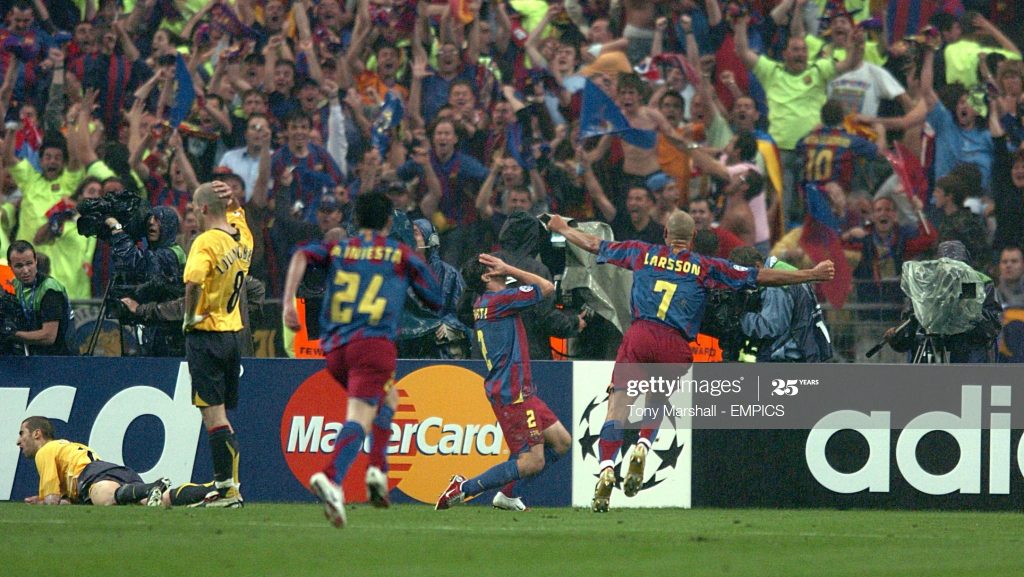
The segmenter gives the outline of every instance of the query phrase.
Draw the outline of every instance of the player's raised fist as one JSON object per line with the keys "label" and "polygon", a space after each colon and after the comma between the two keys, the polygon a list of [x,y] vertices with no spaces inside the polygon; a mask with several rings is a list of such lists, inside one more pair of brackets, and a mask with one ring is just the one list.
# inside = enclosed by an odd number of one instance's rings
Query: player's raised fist
{"label": "player's raised fist", "polygon": [[547,226],[548,230],[554,232],[562,232],[570,228],[568,224],[561,216],[557,215],[552,215],[551,219],[548,221]]}
{"label": "player's raised fist", "polygon": [[833,262],[830,260],[826,260],[817,264],[812,271],[815,277],[815,280],[822,281],[828,281],[833,279],[835,275],[835,268]]}

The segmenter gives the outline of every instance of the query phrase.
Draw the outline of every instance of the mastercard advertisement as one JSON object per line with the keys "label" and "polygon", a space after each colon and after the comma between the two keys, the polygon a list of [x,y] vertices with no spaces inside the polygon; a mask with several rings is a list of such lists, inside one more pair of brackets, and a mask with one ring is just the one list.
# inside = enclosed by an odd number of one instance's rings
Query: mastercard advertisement
{"label": "mastercard advertisement", "polygon": [[[416,369],[395,382],[400,400],[392,424],[388,451],[390,488],[415,501],[434,502],[453,474],[457,473],[470,478],[509,458],[509,452],[490,405],[484,394],[484,379],[480,374],[459,366],[439,365]],[[288,401],[281,418],[280,435],[281,450],[290,471],[298,482],[305,483],[313,473],[323,470],[332,458],[335,439],[345,420],[347,398],[345,390],[324,369],[315,373],[302,383]],[[371,439],[367,437],[360,455],[347,476],[343,486],[347,499],[358,502],[366,499],[364,479]]]}

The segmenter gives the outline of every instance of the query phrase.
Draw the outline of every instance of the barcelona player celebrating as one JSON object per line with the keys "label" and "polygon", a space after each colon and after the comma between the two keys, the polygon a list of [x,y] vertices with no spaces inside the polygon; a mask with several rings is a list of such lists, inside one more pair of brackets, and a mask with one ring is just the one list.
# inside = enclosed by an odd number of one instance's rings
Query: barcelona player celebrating
{"label": "barcelona player celebrating", "polygon": [[[473,303],[476,334],[488,371],[485,383],[486,392],[510,450],[515,458],[493,467],[478,476],[468,480],[456,474],[436,503],[436,510],[446,509],[480,493],[540,473],[547,463],[552,463],[569,451],[571,440],[569,433],[536,392],[531,376],[529,349],[524,326],[518,312],[540,302],[554,291],[554,285],[544,278],[509,265],[493,255],[481,254],[476,261],[469,263],[462,272],[468,289],[479,296]],[[521,286],[506,289],[507,277],[515,279]]]}
{"label": "barcelona player celebrating", "polygon": [[[617,353],[615,370],[609,392],[609,403],[606,420],[601,430],[599,444],[600,471],[592,503],[592,511],[607,512],[612,489],[616,484],[613,459],[623,444],[623,423],[627,415],[627,395],[615,375],[625,363],[690,363],[693,357],[688,343],[696,338],[702,318],[708,289],[724,288],[736,290],[761,286],[778,286],[831,279],[834,275],[833,263],[825,260],[810,270],[787,271],[741,267],[726,260],[703,256],[689,250],[695,234],[694,220],[686,212],[676,211],[669,216],[665,229],[665,245],[654,245],[638,241],[610,242],[572,228],[559,216],[552,217],[548,225],[550,231],[564,235],[570,243],[597,255],[597,263],[608,263],[634,271],[631,299],[632,324],[624,336]],[[645,460],[654,438],[657,424],[644,423],[639,440],[631,455],[623,489],[627,496],[635,496],[642,486]]]}
{"label": "barcelona player celebrating", "polygon": [[397,353],[395,344],[399,321],[409,286],[428,307],[438,310],[443,301],[439,284],[430,268],[409,246],[387,237],[392,221],[392,203],[384,194],[372,193],[358,197],[354,216],[360,229],[358,235],[339,243],[309,245],[293,255],[287,275],[283,304],[283,323],[294,330],[300,328],[295,303],[296,291],[308,264],[330,268],[321,317],[321,342],[330,374],[348,390],[347,420],[336,438],[333,463],[325,470],[310,477],[310,490],[321,500],[326,517],[339,529],[346,523],[343,492],[340,485],[370,430],[385,396],[393,385]]}

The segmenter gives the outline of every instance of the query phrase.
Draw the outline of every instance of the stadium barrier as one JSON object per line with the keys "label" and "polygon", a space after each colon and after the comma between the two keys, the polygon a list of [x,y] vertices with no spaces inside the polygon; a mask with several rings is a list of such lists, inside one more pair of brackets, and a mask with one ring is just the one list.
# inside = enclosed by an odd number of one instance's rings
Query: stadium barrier
{"label": "stadium barrier", "polygon": [[[663,427],[649,455],[643,489],[636,498],[613,495],[613,507],[836,507],[1019,510],[1024,489],[1024,449],[1019,411],[1013,409],[1014,368],[1000,366],[750,365],[695,365],[692,382],[743,382],[745,398],[716,397],[717,416]],[[0,430],[7,431],[9,442],[0,444],[0,500],[19,500],[36,492],[38,480],[33,463],[21,457],[14,442],[21,420],[35,414],[56,420],[58,437],[87,443],[105,460],[128,464],[149,480],[167,475],[175,482],[210,480],[212,471],[199,413],[191,404],[187,364],[171,359],[8,358],[0,366]],[[323,361],[244,359],[240,407],[230,415],[241,442],[243,492],[249,501],[311,501],[304,482],[327,461],[345,414],[345,393],[323,370]],[[475,475],[510,456],[483,391],[483,362],[400,361],[396,378],[401,400],[392,426],[390,480],[395,502],[433,502],[452,474]],[[573,434],[572,458],[563,458],[535,480],[522,483],[522,497],[533,506],[589,506],[598,465],[597,446],[613,362],[534,362],[533,376],[543,398]],[[344,487],[349,501],[365,500],[363,481],[366,457],[360,455]],[[695,394],[678,405],[692,408],[706,402]],[[625,430],[627,448],[638,432]],[[489,504],[490,494],[476,500]]]}

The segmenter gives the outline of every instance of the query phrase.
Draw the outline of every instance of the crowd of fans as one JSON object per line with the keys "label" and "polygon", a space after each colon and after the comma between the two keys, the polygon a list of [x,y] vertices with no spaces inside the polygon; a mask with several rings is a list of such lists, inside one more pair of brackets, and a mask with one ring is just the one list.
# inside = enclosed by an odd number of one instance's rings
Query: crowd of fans
{"label": "crowd of fans", "polygon": [[[7,5],[0,34],[0,110],[6,121],[0,160],[0,245],[30,240],[71,299],[99,298],[115,270],[117,244],[78,234],[76,203],[127,188],[161,211],[160,243],[187,249],[198,228],[189,200],[198,183],[218,179],[231,184],[242,201],[256,243],[250,274],[265,284],[268,298],[280,296],[289,259],[296,247],[351,224],[353,200],[361,193],[381,190],[416,223],[417,244],[456,269],[478,252],[501,248],[502,228],[515,211],[607,222],[615,238],[662,242],[665,219],[675,208],[691,211],[698,226],[697,250],[726,258],[735,247],[752,246],[802,268],[832,257],[838,276],[821,291],[835,310],[849,301],[903,303],[898,278],[904,260],[932,257],[939,241],[961,240],[972,267],[995,277],[1004,308],[1024,307],[1020,245],[1024,244],[1024,67],[1015,40],[1022,32],[1016,2],[859,0],[507,0],[15,0]],[[611,110],[589,93],[595,88],[619,110]]]}

